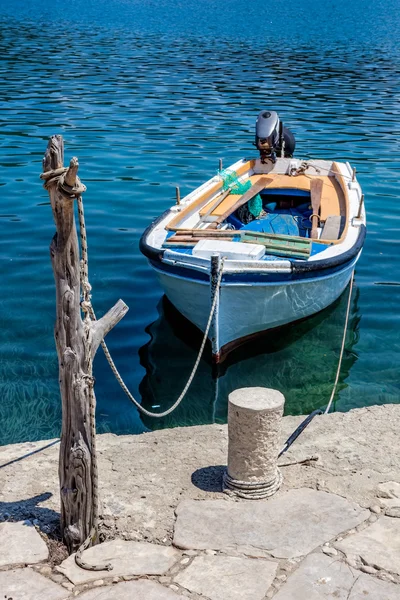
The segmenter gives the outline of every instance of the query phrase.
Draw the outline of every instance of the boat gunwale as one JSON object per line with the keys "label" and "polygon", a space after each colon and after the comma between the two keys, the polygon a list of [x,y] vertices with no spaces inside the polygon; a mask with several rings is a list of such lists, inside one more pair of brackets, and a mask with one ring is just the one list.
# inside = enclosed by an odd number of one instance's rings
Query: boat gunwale
{"label": "boat gunwale", "polygon": [[[290,259],[284,259],[286,263],[290,264],[290,273],[298,273],[315,272],[335,267],[348,262],[360,252],[363,246],[366,235],[366,225],[363,223],[358,226],[358,234],[356,239],[352,246],[346,251],[321,259],[310,260]],[[170,214],[171,210],[167,209],[149,224],[141,236],[139,244],[139,249],[146,258],[153,262],[163,262],[164,255],[167,249],[154,247],[146,241],[151,232]],[[273,261],[266,261],[261,264],[248,264],[248,272],[269,274],[277,272],[277,269],[272,268]],[[200,270],[198,265],[188,263],[181,263],[180,267],[196,271]],[[228,273],[234,273],[235,271],[231,269]],[[201,268],[201,270],[209,271],[207,269]],[[170,249],[167,254],[171,254]]]}
{"label": "boat gunwale", "polygon": [[[346,262],[332,267],[319,272],[304,272],[296,273],[292,271],[262,272],[257,272],[253,273],[249,271],[235,272],[224,272],[221,282],[221,287],[230,286],[240,286],[251,287],[264,286],[291,285],[309,283],[336,277],[349,268],[354,267],[358,260],[361,253],[361,249],[358,254]],[[189,269],[185,266],[179,265],[172,265],[168,263],[158,263],[150,262],[154,270],[167,276],[194,283],[209,286],[209,272],[205,270],[200,271],[193,269]]]}

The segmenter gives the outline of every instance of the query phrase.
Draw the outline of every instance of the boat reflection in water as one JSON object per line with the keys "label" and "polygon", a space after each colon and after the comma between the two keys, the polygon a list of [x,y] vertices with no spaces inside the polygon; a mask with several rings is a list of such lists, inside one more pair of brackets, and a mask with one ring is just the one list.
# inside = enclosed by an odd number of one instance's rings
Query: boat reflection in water
{"label": "boat reflection in water", "polygon": [[[154,419],[141,415],[144,425],[150,429],[226,422],[228,393],[237,388],[260,386],[277,389],[286,396],[285,414],[306,414],[327,404],[333,387],[342,339],[348,296],[348,288],[336,302],[320,313],[297,324],[291,324],[276,330],[270,331],[233,351],[221,365],[212,365],[210,346],[206,348],[196,375],[183,402],[172,414],[162,419]],[[203,335],[174,308],[164,295],[158,306],[159,318],[145,329],[152,339],[139,350],[141,364],[147,371],[140,385],[143,406],[149,410],[160,412],[168,408],[177,398],[185,385],[195,362]],[[354,348],[357,342],[360,317],[358,310],[358,290],[355,284],[353,291],[346,344],[336,398],[341,390],[347,387],[345,382],[357,358]]]}

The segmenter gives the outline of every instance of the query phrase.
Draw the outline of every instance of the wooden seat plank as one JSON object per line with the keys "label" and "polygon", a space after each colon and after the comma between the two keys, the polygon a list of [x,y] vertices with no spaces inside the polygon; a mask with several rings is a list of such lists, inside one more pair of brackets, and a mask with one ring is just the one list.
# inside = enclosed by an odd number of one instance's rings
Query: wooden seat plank
{"label": "wooden seat plank", "polygon": [[[341,202],[343,194],[341,189],[334,177],[322,176],[324,183],[321,200],[321,220],[324,221],[330,215],[341,215]],[[310,191],[311,181],[316,178],[303,175],[294,177],[287,175],[280,175],[268,174],[271,180],[265,189],[299,189],[305,191]],[[218,217],[224,214],[238,199],[237,195],[231,194],[209,214],[213,217]],[[249,178],[253,186],[264,175],[254,175]],[[200,211],[200,216],[206,214],[211,202]]]}
{"label": "wooden seat plank", "polygon": [[343,226],[344,217],[337,215],[331,215],[327,217],[327,218],[323,227],[320,238],[322,240],[337,240],[340,238],[341,230]]}
{"label": "wooden seat plank", "polygon": [[312,227],[310,237],[317,240],[318,236],[317,228],[319,223],[319,214],[321,203],[324,184],[324,180],[321,178],[315,178],[311,180],[310,190],[311,198],[312,214],[311,219]]}
{"label": "wooden seat plank", "polygon": [[277,174],[269,173],[268,176],[272,178],[271,183],[266,187],[274,189],[274,188],[281,189],[299,189],[305,191],[310,191],[310,186],[311,178],[305,175],[291,176],[283,174]]}
{"label": "wooden seat plank", "polygon": [[343,209],[344,211],[344,196],[341,187],[334,177],[326,177],[324,180],[324,187],[321,200],[320,219],[323,223],[330,215],[344,216]]}
{"label": "wooden seat plank", "polygon": [[[166,226],[167,231],[181,227],[183,222],[198,208],[200,221],[209,222],[220,222],[221,217],[231,212],[232,207],[236,204],[240,196],[233,193],[224,198],[222,192],[222,182],[218,182],[181,212]],[[334,176],[320,175],[317,177],[324,181],[321,199],[320,212],[320,219],[322,223],[331,215],[346,216],[346,202],[344,193],[340,184]],[[296,176],[292,176],[284,174],[270,173],[266,174],[252,174],[248,180],[253,185],[257,184],[260,179],[267,177],[269,180],[265,187],[271,189],[297,189],[310,192],[311,183],[317,176],[304,174]],[[238,177],[247,169],[253,164],[248,162],[241,166],[237,172]],[[214,197],[216,192],[220,192],[219,198]],[[207,196],[211,199],[207,202]]]}

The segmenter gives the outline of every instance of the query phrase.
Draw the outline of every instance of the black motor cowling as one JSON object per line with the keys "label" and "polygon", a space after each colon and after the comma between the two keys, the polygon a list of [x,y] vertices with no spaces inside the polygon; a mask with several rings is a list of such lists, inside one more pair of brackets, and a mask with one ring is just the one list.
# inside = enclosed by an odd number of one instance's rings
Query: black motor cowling
{"label": "black motor cowling", "polygon": [[274,111],[264,111],[258,115],[256,123],[256,129],[255,144],[260,153],[262,163],[269,157],[275,162],[276,156],[292,157],[295,149],[295,138],[291,131],[283,125],[279,118],[278,114]]}

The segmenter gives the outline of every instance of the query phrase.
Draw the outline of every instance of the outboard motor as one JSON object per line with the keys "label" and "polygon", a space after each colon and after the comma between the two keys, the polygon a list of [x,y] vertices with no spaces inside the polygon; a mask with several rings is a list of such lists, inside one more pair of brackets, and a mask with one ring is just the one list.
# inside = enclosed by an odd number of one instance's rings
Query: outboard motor
{"label": "outboard motor", "polygon": [[295,147],[295,139],[290,130],[283,125],[275,111],[261,111],[257,118],[256,125],[256,129],[255,144],[259,151],[261,160],[264,164],[268,158],[275,162],[277,155],[283,157],[292,157]]}

